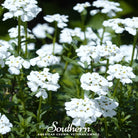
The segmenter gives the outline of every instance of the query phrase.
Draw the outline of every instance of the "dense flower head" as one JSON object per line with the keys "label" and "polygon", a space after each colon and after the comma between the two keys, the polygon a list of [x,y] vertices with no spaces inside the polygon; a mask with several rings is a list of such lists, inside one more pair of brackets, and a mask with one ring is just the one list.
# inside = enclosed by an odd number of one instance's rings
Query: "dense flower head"
{"label": "dense flower head", "polygon": [[119,79],[121,80],[119,81],[123,83],[121,84],[132,83],[132,80],[130,79],[135,78],[135,75],[132,71],[132,67],[123,66],[120,64],[113,64],[115,65],[110,65],[108,71],[106,72],[110,75],[106,78],[109,80],[113,80],[114,78]]}
{"label": "dense flower head", "polygon": [[47,23],[43,23],[45,24],[38,24],[34,27],[32,31],[34,35],[38,38],[43,38],[41,39],[46,38],[46,33],[51,34],[53,34],[54,30],[54,28],[49,26]]}
{"label": "dense flower head", "polygon": [[58,73],[53,74],[49,72],[49,69],[48,68],[44,68],[43,71],[37,72],[39,71],[31,71],[30,75],[27,76],[28,82],[28,84],[27,82],[29,88],[30,88],[32,92],[37,92],[36,96],[38,97],[42,96],[45,99],[47,96],[46,90],[51,91],[57,91],[57,90],[60,86],[58,85],[59,75]]}
{"label": "dense flower head", "polygon": [[20,68],[21,70],[23,66],[25,69],[29,69],[30,68],[30,64],[29,61],[24,60],[23,58],[19,56],[17,57],[16,57],[13,55],[11,55],[11,56],[7,58],[5,64],[9,66],[9,69],[8,70],[10,73],[11,74],[19,75],[20,73]]}
{"label": "dense flower head", "polygon": [[86,8],[91,6],[92,5],[88,2],[84,2],[86,3],[77,3],[73,8],[73,10],[75,10],[79,12],[79,13],[83,12]]}
{"label": "dense flower head", "polygon": [[61,32],[60,37],[60,41],[59,39],[60,43],[66,43],[71,44],[72,41],[73,43],[73,37],[77,37],[81,39],[82,40],[84,40],[84,34],[81,30],[81,28],[77,27],[73,29],[68,28],[64,28]]}
{"label": "dense flower head", "polygon": [[5,0],[5,2],[1,5],[5,8],[9,10],[9,12],[5,13],[4,16],[3,20],[5,21],[6,20],[10,18],[17,17],[19,17],[20,16],[22,21],[24,22],[26,21],[30,21],[37,16],[37,15],[42,9],[37,6],[37,1],[35,0]]}
{"label": "dense flower head", "polygon": [[68,16],[66,15],[55,14],[53,15],[48,15],[44,16],[44,20],[45,20],[50,23],[55,22],[57,22],[57,27],[62,28],[66,27],[67,26],[66,22],[68,22],[68,18],[67,20]]}
{"label": "dense flower head", "polygon": [[133,18],[119,19],[121,18],[110,19],[106,21],[103,22],[103,25],[106,27],[111,27],[115,32],[116,33],[122,33],[123,31],[127,31],[128,33],[132,35],[136,35],[137,30],[138,26],[137,24],[138,20],[138,17],[133,17]]}
{"label": "dense flower head", "polygon": [[9,120],[4,114],[3,116],[0,112],[0,134],[4,135],[5,134],[11,131],[11,129],[13,126],[9,121]]}
{"label": "dense flower head", "polygon": [[119,102],[117,102],[112,99],[105,96],[101,96],[96,98],[95,99],[97,103],[98,103],[103,116],[106,117],[112,117],[116,115],[116,112],[113,110],[117,108],[119,104],[117,103]]}
{"label": "dense flower head", "polygon": [[6,58],[8,58],[10,56],[10,52],[8,52],[8,51],[10,47],[9,43],[7,41],[1,40],[0,41],[0,63],[1,67],[4,67],[5,66],[5,62]]}
{"label": "dense flower head", "polygon": [[[121,5],[117,2],[114,2],[106,0],[96,0],[98,1],[94,1],[92,5],[98,8],[102,8],[101,9],[101,13],[107,14],[107,16],[111,17],[116,16],[116,12],[118,12],[122,11],[122,9],[118,7]],[[99,9],[98,10],[94,10],[93,12],[93,10],[89,13],[92,15],[97,14],[95,13],[99,12]]]}
{"label": "dense flower head", "polygon": [[84,127],[86,123],[87,124],[91,124],[96,121],[97,117],[100,117],[102,113],[101,112],[99,109],[99,104],[98,106],[97,102],[92,99],[90,99],[86,96],[85,95],[84,99],[82,99],[72,98],[70,102],[66,102],[65,105],[65,107],[67,115],[73,118],[72,124],[76,126]]}
{"label": "dense flower head", "polygon": [[87,72],[89,73],[85,73],[81,76],[80,80],[81,84],[81,87],[85,90],[89,90],[96,93],[96,94],[101,95],[106,95],[108,92],[108,87],[111,87],[112,86],[112,82],[109,82],[103,77],[97,73],[95,72],[91,73]]}

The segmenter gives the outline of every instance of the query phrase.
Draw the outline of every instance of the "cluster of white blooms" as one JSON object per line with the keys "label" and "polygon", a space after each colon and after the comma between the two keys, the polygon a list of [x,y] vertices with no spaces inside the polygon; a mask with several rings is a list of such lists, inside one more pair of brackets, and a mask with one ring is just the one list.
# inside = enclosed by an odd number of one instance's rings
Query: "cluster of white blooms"
{"label": "cluster of white blooms", "polygon": [[51,34],[53,34],[54,30],[54,28],[49,26],[47,23],[43,23],[45,24],[38,24],[34,27],[32,31],[34,35],[38,38],[43,38],[41,39],[46,38],[46,33]]}
{"label": "cluster of white blooms", "polygon": [[[52,53],[52,46],[51,45],[46,46],[45,44],[44,46],[41,46],[43,47],[35,52],[39,55],[36,57],[31,59],[30,62],[31,65],[34,66],[36,65],[41,68],[57,64],[60,62],[60,57],[59,57],[52,55],[51,51]],[[57,51],[57,49],[60,50],[58,49],[59,45],[57,44],[55,50],[55,54],[56,52],[60,52],[61,51]],[[46,50],[51,49],[49,51]],[[51,48],[49,47],[51,46]]]}
{"label": "cluster of white blooms", "polygon": [[62,28],[66,27],[67,26],[66,22],[68,22],[68,18],[67,20],[68,16],[64,15],[56,14],[52,15],[48,15],[44,16],[44,20],[45,20],[50,23],[55,22],[57,22],[57,27]]}
{"label": "cluster of white blooms", "polygon": [[46,90],[51,91],[57,91],[57,90],[60,86],[58,85],[59,75],[58,73],[53,74],[49,72],[49,69],[48,68],[44,68],[43,71],[37,72],[39,71],[31,71],[30,75],[27,76],[28,82],[28,84],[27,82],[29,88],[30,88],[32,92],[37,92],[36,96],[38,97],[42,96],[44,99],[48,97],[47,96]]}
{"label": "cluster of white blooms", "polygon": [[2,68],[5,66],[5,61],[3,60],[5,60],[10,56],[10,52],[8,52],[8,50],[10,47],[9,43],[3,40],[0,40],[0,64]]}
{"label": "cluster of white blooms", "polygon": [[84,34],[81,30],[81,28],[77,27],[73,29],[65,28],[61,31],[60,36],[60,41],[59,39],[60,43],[66,43],[71,44],[72,40],[73,42],[73,37],[77,37],[81,39],[82,40],[84,40]]}
{"label": "cluster of white blooms", "polygon": [[11,129],[13,126],[9,121],[9,120],[4,114],[3,116],[0,112],[0,134],[4,135],[5,134],[11,131]]}
{"label": "cluster of white blooms", "polygon": [[108,20],[103,22],[103,25],[106,27],[110,27],[117,33],[122,33],[123,31],[127,31],[128,33],[132,35],[136,35],[136,34],[138,27],[138,23],[137,25],[138,19],[138,17],[134,17],[132,18],[120,19],[118,18],[114,19],[110,19]]}
{"label": "cluster of white blooms", "polygon": [[21,70],[23,66],[25,69],[29,69],[30,67],[30,63],[29,62],[25,60],[21,57],[20,56],[16,57],[13,55],[11,55],[11,56],[7,58],[5,64],[9,66],[9,69],[8,70],[10,73],[11,74],[19,75],[20,73],[20,68]]}
{"label": "cluster of white blooms", "polygon": [[87,124],[91,124],[96,121],[97,117],[100,117],[102,114],[100,110],[99,106],[96,101],[92,100],[94,99],[89,99],[86,95],[84,99],[82,99],[72,98],[70,102],[66,102],[65,105],[65,107],[67,115],[73,118],[72,124],[76,126],[79,126],[84,127],[86,123]]}
{"label": "cluster of white blooms", "polygon": [[101,13],[107,14],[107,16],[111,17],[116,16],[116,12],[118,12],[122,11],[122,9],[118,7],[121,5],[117,2],[114,2],[106,0],[96,0],[98,1],[94,1],[92,5],[98,8],[101,8],[101,10],[98,10],[100,9],[90,11],[90,14],[93,15],[97,14],[99,11],[101,11]]}
{"label": "cluster of white blooms", "polygon": [[89,73],[85,73],[81,76],[80,80],[81,84],[81,87],[85,90],[89,90],[96,93],[96,94],[101,95],[106,95],[108,92],[108,87],[111,87],[112,86],[112,82],[109,82],[103,77],[97,73],[95,72],[91,73],[87,72]]}
{"label": "cluster of white blooms", "polygon": [[[48,55],[52,54],[53,50],[53,44],[46,44],[42,45],[42,47],[38,50],[36,52],[37,54],[42,56],[43,55],[49,54]],[[55,43],[54,55],[55,54],[61,54],[63,49],[63,46],[57,43]]]}
{"label": "cluster of white blooms", "polygon": [[119,79],[121,80],[119,81],[123,83],[121,84],[132,83],[132,80],[130,79],[135,78],[135,74],[132,72],[132,68],[131,67],[123,66],[120,64],[113,64],[115,65],[110,65],[108,71],[106,72],[110,75],[106,78],[109,80],[113,80],[114,78]]}
{"label": "cluster of white blooms", "polygon": [[95,99],[99,105],[101,111],[103,116],[106,117],[112,117],[116,115],[116,112],[113,110],[118,107],[119,103],[118,105],[118,102],[114,101],[114,100],[104,96],[101,96],[96,98]]}
{"label": "cluster of white blooms", "polygon": [[9,12],[5,13],[4,16],[3,20],[5,21],[6,20],[10,18],[17,17],[21,17],[21,19],[23,22],[32,20],[32,19],[36,17],[37,15],[41,10],[42,9],[37,6],[37,1],[35,0],[5,0],[5,2],[1,5],[5,8],[9,10]]}
{"label": "cluster of white blooms", "polygon": [[77,3],[73,8],[73,10],[75,10],[79,12],[79,13],[83,12],[86,8],[91,6],[92,5],[88,2],[84,2],[86,3]]}

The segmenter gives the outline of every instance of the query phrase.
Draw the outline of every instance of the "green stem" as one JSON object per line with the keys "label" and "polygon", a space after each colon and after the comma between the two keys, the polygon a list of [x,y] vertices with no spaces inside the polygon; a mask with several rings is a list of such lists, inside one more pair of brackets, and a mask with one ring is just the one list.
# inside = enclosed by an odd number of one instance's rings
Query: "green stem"
{"label": "green stem", "polygon": [[37,115],[37,121],[39,124],[41,120],[40,117],[41,110],[42,100],[42,95],[39,100],[39,105]]}
{"label": "green stem", "polygon": [[94,99],[94,96],[95,94],[92,90],[92,99]]}
{"label": "green stem", "polygon": [[108,138],[108,129],[107,124],[107,120],[108,119],[104,118],[105,130],[105,134],[106,138]]}
{"label": "green stem", "polygon": [[104,26],[103,30],[100,42],[100,45],[102,45],[104,36],[105,31],[105,27]]}
{"label": "green stem", "polygon": [[107,59],[106,67],[105,76],[106,77],[107,77],[107,73],[109,65],[109,59]]}
{"label": "green stem", "polygon": [[114,90],[113,97],[115,97],[117,90],[120,80],[118,79]]}
{"label": "green stem", "polygon": [[131,57],[130,66],[132,66],[134,55],[136,46],[137,38],[138,33],[137,33],[134,38],[133,47],[132,56]]}
{"label": "green stem", "polygon": [[52,93],[53,92],[49,91],[49,97],[48,95],[49,99],[49,103],[51,106],[52,100]]}
{"label": "green stem", "polygon": [[4,135],[0,134],[0,137],[3,138],[3,136]]}
{"label": "green stem", "polygon": [[25,22],[25,27],[24,25],[25,33],[25,58],[29,57],[28,56],[27,41],[27,36],[28,38],[27,33],[27,22]]}
{"label": "green stem", "polygon": [[53,49],[52,53],[54,56],[55,46],[57,33],[57,22],[55,22],[55,30],[53,40]]}
{"label": "green stem", "polygon": [[21,17],[19,15],[18,20],[18,47],[17,51],[18,55],[20,55],[21,49]]}

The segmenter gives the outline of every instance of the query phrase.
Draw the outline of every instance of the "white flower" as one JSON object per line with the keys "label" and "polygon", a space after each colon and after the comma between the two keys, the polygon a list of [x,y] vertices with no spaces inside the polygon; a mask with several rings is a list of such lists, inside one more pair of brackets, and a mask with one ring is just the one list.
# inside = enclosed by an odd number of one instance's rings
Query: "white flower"
{"label": "white flower", "polygon": [[8,52],[8,51],[10,47],[9,43],[3,40],[0,40],[0,64],[2,68],[5,66],[5,59],[9,57],[10,56],[10,52]]}
{"label": "white flower", "polygon": [[85,90],[89,90],[96,93],[96,94],[101,95],[106,95],[108,92],[108,87],[111,87],[112,85],[112,83],[107,81],[106,79],[97,73],[93,72],[94,73],[88,73],[90,72],[83,74],[80,79],[81,85],[81,87]]}
{"label": "white flower", "polygon": [[[122,11],[122,9],[118,7],[121,5],[117,2],[114,2],[106,0],[98,0],[93,2],[93,6],[98,7],[96,8],[101,8],[101,13],[107,14],[107,16],[111,17],[116,16],[116,12],[118,12]],[[89,12],[93,15],[93,11]],[[97,10],[96,12],[98,12]]]}
{"label": "white flower", "polygon": [[35,96],[36,96],[38,99],[41,95],[43,99],[46,99],[48,96],[47,91],[46,93],[45,89],[40,88]]}
{"label": "white flower", "polygon": [[64,15],[56,14],[53,15],[48,15],[44,16],[44,20],[46,20],[48,22],[52,23],[53,22],[57,22],[57,26],[60,28],[63,28],[67,26],[66,22],[68,22],[68,18],[67,20],[68,16]]}
{"label": "white flower", "polygon": [[89,97],[85,96],[84,99],[82,99],[72,98],[70,102],[66,102],[65,105],[65,107],[67,115],[73,118],[72,124],[76,126],[84,127],[86,123],[87,124],[91,124],[96,121],[97,117],[100,117],[102,113],[101,112],[99,109],[99,107],[96,101],[93,100],[88,98]]}
{"label": "white flower", "polygon": [[113,110],[118,107],[119,103],[118,103],[112,99],[109,98],[104,96],[99,96],[101,97],[95,98],[95,99],[99,105],[101,111],[103,116],[106,117],[112,117],[116,115],[116,112]]}
{"label": "white flower", "polygon": [[30,63],[29,62],[25,60],[21,57],[20,56],[16,57],[12,55],[13,56],[8,57],[6,60],[5,64],[9,66],[9,67],[8,71],[12,74],[19,75],[20,74],[20,70],[23,66],[25,69],[29,69],[30,67]]}
{"label": "white flower", "polygon": [[38,38],[46,38],[46,33],[51,34],[53,34],[54,30],[54,28],[47,25],[49,24],[45,23],[43,24],[36,24],[38,25],[34,27],[32,31],[34,35]]}
{"label": "white flower", "polygon": [[91,6],[89,2],[84,2],[86,3],[78,3],[72,8],[75,10],[79,12],[79,13],[83,12],[86,8]]}
{"label": "white flower", "polygon": [[31,71],[30,75],[27,76],[28,82],[27,81],[28,86],[31,90],[33,92],[37,92],[36,96],[38,97],[42,96],[44,100],[47,96],[47,94],[45,90],[46,88],[49,92],[50,90],[53,91],[57,91],[57,90],[60,86],[58,85],[59,75],[58,73],[53,74],[49,72],[49,69],[48,68],[44,68],[43,71],[40,72],[36,71]]}
{"label": "white flower", "polygon": [[17,17],[19,17],[20,16],[22,21],[24,22],[26,21],[30,21],[37,16],[37,15],[42,9],[37,6],[37,1],[35,0],[5,0],[5,2],[1,5],[5,8],[9,10],[9,12],[5,13],[4,16],[3,20],[5,21],[6,20],[10,18]]}
{"label": "white flower", "polygon": [[5,134],[11,131],[11,129],[13,126],[9,121],[9,120],[4,114],[3,116],[0,112],[0,134],[4,135]]}
{"label": "white flower", "polygon": [[132,80],[130,79],[135,78],[135,74],[132,72],[132,68],[131,67],[123,66],[120,64],[116,64],[114,65],[110,65],[108,71],[106,72],[110,75],[106,78],[109,80],[113,80],[114,78],[119,79],[121,80],[119,81],[123,83],[122,84],[128,83],[132,83]]}

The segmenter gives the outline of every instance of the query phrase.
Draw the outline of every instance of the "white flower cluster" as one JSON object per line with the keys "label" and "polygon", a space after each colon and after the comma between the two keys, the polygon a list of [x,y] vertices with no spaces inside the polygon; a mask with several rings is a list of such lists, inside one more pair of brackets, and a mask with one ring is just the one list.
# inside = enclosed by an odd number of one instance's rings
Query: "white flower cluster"
{"label": "white flower cluster", "polygon": [[101,96],[94,99],[98,102],[98,103],[103,116],[106,117],[112,117],[116,115],[116,112],[113,110],[118,107],[119,104],[115,101],[114,100],[104,96]]}
{"label": "white flower cluster", "polygon": [[43,23],[45,24],[38,24],[34,27],[32,31],[34,35],[38,38],[43,38],[41,39],[46,38],[46,33],[51,34],[53,34],[54,30],[54,28],[49,26],[47,23]]}
{"label": "white flower cluster", "polygon": [[86,123],[87,124],[91,124],[96,121],[97,118],[103,115],[105,117],[112,117],[116,115],[116,112],[113,110],[118,107],[119,104],[115,101],[114,100],[104,96],[100,96],[100,97],[94,99],[90,99],[85,95],[84,99],[82,99],[72,98],[70,102],[66,102],[65,105],[65,107],[67,115],[73,118],[72,124],[76,126],[84,127]]}
{"label": "white flower cluster", "polygon": [[89,124],[90,124],[96,121],[97,117],[100,117],[102,114],[99,109],[99,107],[97,103],[94,100],[87,98],[86,95],[84,99],[82,99],[72,98],[70,102],[66,102],[65,104],[65,108],[67,112],[66,112],[68,116],[72,117],[73,119],[72,124],[76,126],[79,126],[84,127],[86,123]]}
{"label": "white flower cluster", "polygon": [[120,64],[113,64],[115,65],[110,65],[108,71],[106,72],[110,75],[106,78],[109,80],[113,80],[114,78],[119,79],[121,80],[119,81],[123,83],[121,84],[132,83],[132,80],[130,79],[135,78],[135,74],[132,72],[132,68],[131,67],[123,66]]}
{"label": "white flower cluster", "polygon": [[55,22],[57,22],[57,26],[60,28],[63,28],[67,26],[66,22],[68,22],[68,18],[67,20],[68,16],[64,15],[56,14],[53,15],[48,15],[44,16],[44,20],[50,23]]}
{"label": "white flower cluster", "polygon": [[106,21],[103,22],[103,25],[106,27],[111,27],[115,32],[116,33],[122,33],[123,31],[127,31],[128,33],[132,35],[136,35],[136,34],[138,27],[138,23],[137,25],[138,19],[138,17],[134,17],[132,18],[120,19],[118,18],[114,19],[110,19]]}
{"label": "white flower cluster", "polygon": [[13,126],[9,121],[9,120],[4,114],[3,116],[0,112],[0,134],[4,135],[5,134],[11,131],[11,129]]}
{"label": "white flower cluster", "polygon": [[10,47],[9,43],[3,40],[0,40],[0,64],[2,68],[5,66],[5,60],[10,56],[10,52],[8,52],[8,50]]}
{"label": "white flower cluster", "polygon": [[[101,13],[107,14],[107,16],[111,17],[116,16],[116,12],[118,12],[122,11],[122,9],[118,7],[121,5],[117,2],[114,2],[106,0],[96,0],[98,1],[94,1],[92,5],[98,8],[101,8]],[[98,9],[99,10],[94,10],[90,11],[90,14],[93,15],[97,14],[100,10]]]}
{"label": "white flower cluster", "polygon": [[76,50],[77,55],[80,59],[80,63],[84,68],[84,65],[82,64],[87,63],[87,65],[88,65],[92,64],[90,63],[94,61],[95,62],[99,62],[101,58],[109,59],[110,63],[118,62],[121,61],[124,55],[122,55],[120,49],[110,41],[106,41],[106,44],[94,46],[92,45],[82,45],[77,49]]}
{"label": "white flower cluster", "polygon": [[13,55],[11,55],[11,56],[7,58],[5,64],[9,66],[9,69],[8,70],[10,73],[11,74],[19,75],[20,73],[20,68],[21,70],[23,66],[25,69],[29,69],[30,67],[30,63],[29,62],[25,60],[21,57],[20,56],[16,57]]}
{"label": "white flower cluster", "polygon": [[42,9],[37,6],[37,1],[35,0],[5,0],[5,2],[1,5],[5,8],[9,10],[9,12],[5,13],[4,16],[3,21],[4,21],[11,18],[15,17],[19,17],[20,16],[22,21],[25,22],[25,21],[29,21],[36,17],[37,15],[41,10]]}
{"label": "white flower cluster", "polygon": [[81,84],[81,86],[84,90],[88,90],[89,92],[89,90],[96,93],[96,94],[101,95],[106,95],[108,92],[108,87],[111,87],[112,86],[112,82],[109,82],[103,77],[97,73],[95,72],[91,73],[87,72],[89,73],[85,73],[81,76],[80,80]]}
{"label": "white flower cluster", "polygon": [[86,3],[77,3],[73,8],[73,10],[75,10],[80,13],[84,11],[86,8],[91,6],[92,5],[88,2],[84,2]]}
{"label": "white flower cluster", "polygon": [[[40,49],[35,52],[38,54],[38,57],[33,58],[30,60],[30,64],[33,66],[37,65],[37,66],[41,68],[57,64],[60,62],[60,57],[55,56],[53,55],[52,55],[51,51],[52,53],[52,48],[53,46],[49,45],[45,45]],[[57,52],[61,52],[59,51],[57,51],[59,46],[60,45],[56,44],[55,53]],[[49,51],[46,50],[51,49]],[[49,47],[51,46],[51,48]]]}
{"label": "white flower cluster", "polygon": [[48,68],[44,68],[43,71],[40,72],[36,71],[31,71],[30,75],[27,76],[28,82],[28,84],[27,82],[29,88],[30,88],[32,92],[37,92],[36,96],[38,97],[42,96],[44,100],[46,97],[47,99],[47,95],[46,90],[51,91],[57,91],[57,90],[60,86],[58,85],[59,75],[58,73],[53,74],[49,72],[49,69]]}

